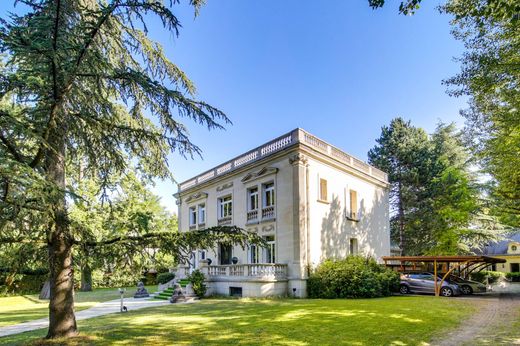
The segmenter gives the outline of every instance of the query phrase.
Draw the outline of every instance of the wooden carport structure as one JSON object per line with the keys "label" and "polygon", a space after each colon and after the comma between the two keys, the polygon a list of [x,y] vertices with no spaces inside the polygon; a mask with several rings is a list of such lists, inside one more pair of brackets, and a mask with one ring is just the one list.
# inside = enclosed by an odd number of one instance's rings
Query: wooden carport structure
{"label": "wooden carport structure", "polygon": [[[482,270],[487,266],[498,263],[506,263],[505,259],[487,256],[384,256],[382,258],[386,266],[395,269],[396,267],[398,271],[405,271],[408,266],[413,268],[408,270],[417,270],[417,264],[433,264],[435,295],[439,297],[442,284],[449,275],[457,268],[460,272],[465,272],[464,277],[467,278],[469,274],[478,269]],[[446,270],[441,280],[438,283],[438,267],[439,263]]]}

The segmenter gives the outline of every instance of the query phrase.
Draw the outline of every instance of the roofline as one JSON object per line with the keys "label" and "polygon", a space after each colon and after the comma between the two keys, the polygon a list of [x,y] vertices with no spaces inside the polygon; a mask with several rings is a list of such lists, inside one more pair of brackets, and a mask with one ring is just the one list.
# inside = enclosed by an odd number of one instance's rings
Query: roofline
{"label": "roofline", "polygon": [[490,256],[466,256],[382,256],[383,261],[417,262],[454,262],[452,263],[461,262],[471,262],[494,263],[505,263],[507,260],[503,259]]}
{"label": "roofline", "polygon": [[386,184],[388,184],[388,175],[382,171],[349,154],[348,154],[300,128],[297,128],[289,132],[227,161],[226,162],[178,184],[178,190],[177,194],[208,181],[212,180],[227,174],[239,168],[242,168],[250,165],[257,161],[298,144],[301,143],[338,161],[358,171]]}

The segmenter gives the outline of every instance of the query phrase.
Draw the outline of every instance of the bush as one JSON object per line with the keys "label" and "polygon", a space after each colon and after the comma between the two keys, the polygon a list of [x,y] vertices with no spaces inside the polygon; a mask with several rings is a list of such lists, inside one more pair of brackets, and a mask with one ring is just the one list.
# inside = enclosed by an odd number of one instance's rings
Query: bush
{"label": "bush", "polygon": [[507,278],[515,282],[520,282],[520,272],[508,272],[510,273],[506,273],[506,278]]}
{"label": "bush", "polygon": [[164,284],[170,281],[175,278],[175,274],[173,273],[168,272],[164,272],[157,275],[157,280],[158,284]]}
{"label": "bush", "polygon": [[505,274],[501,272],[493,271],[485,271],[485,270],[475,273],[471,273],[471,279],[485,284],[486,278],[488,278],[489,285],[497,281],[501,278],[505,277]]}
{"label": "bush", "polygon": [[342,260],[326,260],[315,269],[311,273],[307,282],[307,287],[309,298],[370,298],[386,296],[399,289],[399,274],[378,264],[374,259],[360,256],[350,256]]}
{"label": "bush", "polygon": [[204,297],[206,293],[207,289],[206,285],[204,283],[205,279],[205,275],[199,270],[198,269],[194,271],[188,276],[188,279],[191,283],[195,294],[200,298]]}

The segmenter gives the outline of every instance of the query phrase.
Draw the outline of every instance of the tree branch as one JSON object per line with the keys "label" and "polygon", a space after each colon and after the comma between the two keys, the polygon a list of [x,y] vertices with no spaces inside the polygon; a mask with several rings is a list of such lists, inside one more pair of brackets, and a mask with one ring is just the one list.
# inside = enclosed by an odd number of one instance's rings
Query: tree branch
{"label": "tree branch", "polygon": [[10,153],[11,153],[15,160],[19,161],[20,163],[24,163],[23,158],[14,145],[12,145],[9,141],[3,134],[4,133],[0,132],[0,140],[4,145]]}

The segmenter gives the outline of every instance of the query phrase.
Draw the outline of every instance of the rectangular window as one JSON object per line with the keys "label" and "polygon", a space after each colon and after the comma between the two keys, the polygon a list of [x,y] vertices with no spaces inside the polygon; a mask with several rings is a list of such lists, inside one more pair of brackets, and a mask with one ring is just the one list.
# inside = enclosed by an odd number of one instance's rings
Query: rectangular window
{"label": "rectangular window", "polygon": [[230,195],[218,199],[219,218],[224,218],[231,217],[232,215],[232,198]]}
{"label": "rectangular window", "polygon": [[197,214],[196,209],[195,207],[190,207],[189,210],[189,225],[192,226],[196,225]]}
{"label": "rectangular window", "polygon": [[357,220],[359,215],[358,214],[358,207],[357,196],[357,192],[353,190],[350,190],[349,194],[350,198],[350,218],[354,220]]}
{"label": "rectangular window", "polygon": [[319,187],[320,189],[319,194],[320,192],[319,199],[322,201],[328,201],[327,181],[327,180],[320,178],[320,182]]}
{"label": "rectangular window", "polygon": [[249,202],[248,209],[250,211],[257,210],[258,208],[258,189],[259,188],[255,187],[248,190],[248,198]]}
{"label": "rectangular window", "polygon": [[259,263],[259,251],[258,246],[254,245],[251,245],[249,249],[249,262],[250,264],[254,264]]}
{"label": "rectangular window", "polygon": [[264,185],[264,194],[263,199],[264,207],[271,207],[275,205],[275,198],[274,183],[269,183]]}
{"label": "rectangular window", "polygon": [[275,263],[275,258],[276,260],[275,253],[275,237],[273,236],[265,236],[264,238],[267,244],[266,248],[264,248],[264,263]]}
{"label": "rectangular window", "polygon": [[205,224],[205,204],[202,204],[198,205],[198,223],[201,224]]}
{"label": "rectangular window", "polygon": [[227,265],[231,264],[232,260],[232,246],[228,244],[219,244],[219,257],[220,265]]}
{"label": "rectangular window", "polygon": [[349,241],[350,249],[350,255],[354,255],[358,254],[358,242],[356,238],[350,238],[350,243]]}

